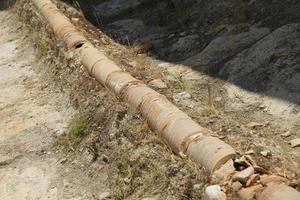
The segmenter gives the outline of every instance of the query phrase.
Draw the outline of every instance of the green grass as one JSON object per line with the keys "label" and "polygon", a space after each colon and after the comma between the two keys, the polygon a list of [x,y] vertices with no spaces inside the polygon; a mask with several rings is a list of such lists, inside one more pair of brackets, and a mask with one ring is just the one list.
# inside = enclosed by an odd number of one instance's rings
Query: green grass
{"label": "green grass", "polygon": [[79,138],[77,137],[81,137],[85,135],[88,124],[84,116],[82,115],[76,116],[78,117],[73,118],[69,125],[68,130],[69,136]]}

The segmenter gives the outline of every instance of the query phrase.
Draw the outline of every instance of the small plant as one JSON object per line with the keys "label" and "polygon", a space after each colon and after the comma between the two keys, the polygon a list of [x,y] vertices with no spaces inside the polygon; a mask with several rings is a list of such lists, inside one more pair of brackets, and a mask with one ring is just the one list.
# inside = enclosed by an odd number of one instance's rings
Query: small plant
{"label": "small plant", "polygon": [[85,118],[81,113],[78,117],[73,118],[73,119],[70,123],[68,129],[69,136],[74,137],[80,137],[84,136],[85,133],[87,128],[88,124]]}
{"label": "small plant", "polygon": [[68,127],[64,134],[60,135],[55,141],[54,146],[61,146],[70,150],[74,151],[75,147],[80,143],[83,137],[87,133],[88,123],[84,115],[81,114],[76,116],[69,122]]}
{"label": "small plant", "polygon": [[113,190],[113,195],[114,199],[119,200],[125,199],[123,198],[125,197],[123,189],[119,186],[116,186]]}

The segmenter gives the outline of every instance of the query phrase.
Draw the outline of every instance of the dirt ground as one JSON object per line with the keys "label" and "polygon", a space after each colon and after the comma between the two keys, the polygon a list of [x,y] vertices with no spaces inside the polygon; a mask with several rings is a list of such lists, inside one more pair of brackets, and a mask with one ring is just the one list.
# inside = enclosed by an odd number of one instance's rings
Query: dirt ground
{"label": "dirt ground", "polygon": [[[0,85],[0,131],[0,198],[4,200],[37,199],[91,199],[106,188],[102,181],[95,182],[86,177],[77,175],[84,173],[84,166],[77,168],[65,163],[66,158],[63,157],[51,148],[54,140],[66,130],[68,123],[77,112],[73,109],[67,96],[59,92],[47,88],[47,84],[39,74],[35,70],[37,64],[33,47],[28,41],[26,35],[22,34],[22,28],[15,15],[5,11],[1,11],[0,14]],[[97,188],[96,193],[91,192],[93,187]],[[103,173],[103,180],[107,176]]]}
{"label": "dirt ground", "polygon": [[[149,128],[143,118],[120,99],[93,80],[76,60],[76,53],[66,50],[62,42],[56,39],[45,21],[29,1],[23,0],[17,3],[14,8],[1,11],[0,18],[0,132],[0,199],[100,199],[104,198],[109,199],[201,199],[204,187],[210,183],[210,178],[200,167],[173,154]],[[148,83],[154,79],[161,79],[168,87],[164,89],[156,89],[166,96],[203,126],[212,129],[218,137],[231,144],[241,156],[250,150],[254,150],[252,156],[259,165],[272,172],[282,174],[292,181],[299,180],[300,148],[291,148],[288,144],[289,140],[300,136],[299,107],[295,104],[241,89],[233,84],[228,83],[182,65],[168,63],[149,57],[142,46],[122,46],[86,21],[78,11],[63,4],[59,4],[61,9],[84,33],[90,40],[123,68],[134,76]],[[174,97],[183,91],[191,95],[178,100]],[[290,136],[281,136],[289,130]],[[268,151],[267,155],[263,156],[263,151]],[[231,194],[234,200],[236,194]]]}

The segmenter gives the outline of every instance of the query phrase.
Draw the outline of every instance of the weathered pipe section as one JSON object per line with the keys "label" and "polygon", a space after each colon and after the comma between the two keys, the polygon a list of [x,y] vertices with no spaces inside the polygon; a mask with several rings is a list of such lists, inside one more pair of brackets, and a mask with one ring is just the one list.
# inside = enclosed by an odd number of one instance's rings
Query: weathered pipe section
{"label": "weathered pipe section", "polygon": [[[134,78],[128,73],[124,71],[91,44],[87,40],[71,23],[67,17],[60,13],[57,7],[49,0],[32,0],[39,10],[48,21],[57,36],[65,42],[70,49],[78,48],[80,57],[82,63],[87,69],[91,76],[121,97],[146,118],[151,128],[159,133],[160,137],[167,143],[174,152],[182,156],[187,156],[202,166],[207,172],[213,172],[221,167],[228,161],[234,159],[236,154],[233,148],[218,138],[210,136],[212,131],[202,127],[191,119],[188,115],[180,110],[162,95],[150,88],[141,81]],[[300,200],[300,193],[294,189],[285,185],[281,185],[275,188],[273,187],[267,187],[260,196],[258,200],[283,200],[287,198],[280,198],[287,193],[293,193],[293,197],[288,195],[288,200]],[[276,191],[280,189],[280,194]]]}
{"label": "weathered pipe section", "polygon": [[80,49],[81,61],[88,71],[95,79],[120,96],[134,108],[138,110],[148,121],[151,128],[159,133],[161,137],[172,149],[176,154],[186,155],[203,166],[205,170],[212,172],[221,166],[230,159],[235,158],[235,152],[233,148],[216,137],[209,136],[210,131],[202,127],[174,105],[164,96],[158,93],[117,66],[114,62],[109,59],[100,51],[87,41],[71,23],[68,18],[61,13],[55,5],[48,0],[32,0],[43,15],[49,22],[54,31],[57,36],[66,42],[69,48],[76,48],[80,44]]}
{"label": "weathered pipe section", "polygon": [[62,14],[54,4],[47,0],[33,0],[34,4],[38,7],[39,10],[47,20],[57,36],[61,39],[66,42],[68,48],[77,48],[79,47],[86,42],[87,42],[86,38],[81,35],[80,33],[73,25],[66,16]]}
{"label": "weathered pipe section", "polygon": [[159,133],[161,137],[172,149],[175,153],[189,156],[189,157],[203,166],[205,170],[212,172],[230,159],[234,158],[235,152],[233,148],[219,139],[218,138],[209,136],[210,131],[202,127],[174,105],[164,96],[155,91],[140,81],[136,79],[126,72],[125,72],[109,59],[101,52],[88,43],[86,43],[81,48],[81,59],[82,63],[88,70],[91,75],[98,81],[113,91],[120,96],[134,108],[139,111],[148,121],[151,128]]}

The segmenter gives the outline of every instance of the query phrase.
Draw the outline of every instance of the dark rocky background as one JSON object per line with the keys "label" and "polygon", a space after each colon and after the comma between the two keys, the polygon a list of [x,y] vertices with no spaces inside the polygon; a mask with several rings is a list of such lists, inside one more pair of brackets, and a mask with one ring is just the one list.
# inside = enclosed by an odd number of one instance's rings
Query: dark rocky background
{"label": "dark rocky background", "polygon": [[231,82],[248,90],[280,98],[299,104],[300,100],[300,0],[294,0],[279,1],[275,0],[89,0],[74,0],[68,2],[81,8],[87,19],[100,28],[117,41],[126,45],[140,45],[144,47],[150,56],[166,61],[184,64],[198,70]]}

